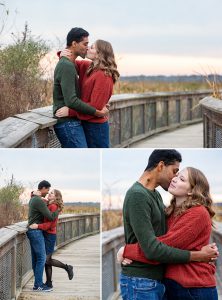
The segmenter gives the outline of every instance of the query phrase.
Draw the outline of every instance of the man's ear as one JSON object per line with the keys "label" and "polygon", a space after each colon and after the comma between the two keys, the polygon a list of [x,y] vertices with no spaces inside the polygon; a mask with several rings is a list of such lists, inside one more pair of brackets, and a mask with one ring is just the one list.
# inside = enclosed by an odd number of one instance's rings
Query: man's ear
{"label": "man's ear", "polygon": [[72,41],[72,47],[75,48],[76,48],[77,42],[76,41]]}
{"label": "man's ear", "polygon": [[157,166],[157,169],[160,173],[163,169],[163,168],[165,165],[163,161],[160,161]]}

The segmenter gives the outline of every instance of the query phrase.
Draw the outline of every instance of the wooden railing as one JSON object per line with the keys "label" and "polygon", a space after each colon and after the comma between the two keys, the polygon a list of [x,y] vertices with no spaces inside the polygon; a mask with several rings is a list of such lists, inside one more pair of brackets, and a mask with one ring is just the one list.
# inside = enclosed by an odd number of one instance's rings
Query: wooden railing
{"label": "wooden railing", "polygon": [[120,270],[120,266],[116,260],[116,255],[118,250],[124,243],[124,233],[123,226],[109,231],[102,232],[102,300],[107,300],[112,298],[113,300],[118,298],[119,294],[119,283],[118,285]]}
{"label": "wooden railing", "polygon": [[222,148],[222,100],[211,97],[207,97],[203,99],[200,102],[203,108],[203,113],[204,133],[204,147],[207,148]]}
{"label": "wooden railing", "polygon": [[[116,258],[116,254],[118,250],[124,243],[124,233],[123,226],[109,231],[102,232],[102,300],[106,300],[111,299],[113,300],[118,298],[120,294],[118,281],[120,270],[120,266],[117,262]],[[222,223],[216,221],[216,229],[214,229],[211,236],[212,242],[216,242],[220,253],[222,253]],[[222,280],[221,282],[222,274],[222,256],[220,255],[216,263],[217,269],[216,273],[218,294],[222,295]]]}
{"label": "wooden railing", "polygon": [[[135,142],[143,139],[160,132],[182,126],[202,121],[202,117],[201,106],[199,106],[199,101],[211,93],[208,91],[200,91],[196,92],[164,93],[130,94],[113,95],[110,101],[110,139],[111,147],[126,147]],[[60,143],[57,139],[52,126],[57,123],[52,114],[52,106],[31,110],[30,111],[10,117],[0,122],[0,147],[5,148],[27,148],[60,147]]]}
{"label": "wooden railing", "polygon": [[[31,254],[29,241],[26,235],[27,227],[27,222],[21,222],[0,229],[0,300],[6,300],[17,299],[20,293],[22,288],[29,280],[33,275],[31,263]],[[57,227],[57,236],[56,247],[59,248],[73,241],[99,232],[100,230],[100,214],[84,214],[80,215],[60,215]]]}

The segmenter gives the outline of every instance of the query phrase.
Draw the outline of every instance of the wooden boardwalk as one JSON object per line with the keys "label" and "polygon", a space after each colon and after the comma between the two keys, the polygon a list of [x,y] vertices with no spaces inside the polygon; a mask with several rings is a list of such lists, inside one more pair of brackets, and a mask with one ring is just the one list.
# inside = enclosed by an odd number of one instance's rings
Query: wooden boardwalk
{"label": "wooden boardwalk", "polygon": [[173,130],[160,133],[149,137],[145,139],[130,145],[130,148],[203,148],[203,123],[197,123],[199,124],[190,125]]}
{"label": "wooden boardwalk", "polygon": [[34,292],[32,291],[33,283],[33,278],[25,286],[18,300],[58,300],[96,300],[100,299],[100,234],[88,237],[73,242],[58,250],[53,256],[63,262],[74,266],[74,278],[70,281],[66,272],[62,269],[54,267],[53,270],[53,283],[54,289],[51,293]]}

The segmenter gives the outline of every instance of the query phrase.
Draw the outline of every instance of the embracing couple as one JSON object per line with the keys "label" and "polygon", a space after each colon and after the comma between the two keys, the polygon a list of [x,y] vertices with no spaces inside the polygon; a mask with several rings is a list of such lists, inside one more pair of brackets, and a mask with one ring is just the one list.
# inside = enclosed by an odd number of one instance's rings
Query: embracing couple
{"label": "embracing couple", "polygon": [[[56,227],[59,213],[61,212],[64,206],[61,192],[55,189],[49,192],[51,186],[49,182],[43,179],[38,185],[38,191],[32,192],[29,204],[28,226],[27,235],[31,246],[32,266],[34,274],[34,284],[33,291],[42,292],[49,292],[53,290],[52,281],[52,266],[64,269],[67,273],[70,280],[73,278],[73,266],[65,264],[57,260],[52,258],[56,241]],[[45,267],[46,279],[45,285],[43,283],[43,275],[44,269]],[[48,199],[45,198],[48,193]]]}
{"label": "embracing couple", "polygon": [[[55,69],[54,76],[53,105],[53,114],[58,119],[54,129],[62,148],[109,148],[109,142],[108,103],[113,91],[113,86],[119,76],[112,47],[109,42],[102,40],[97,40],[88,48],[89,40],[88,38],[89,34],[86,30],[76,27],[71,29],[67,36],[67,48],[58,54],[60,59]],[[77,56],[83,58],[87,57],[90,60],[76,60]]]}
{"label": "embracing couple", "polygon": [[[164,299],[171,300],[218,300],[216,286],[214,262],[219,254],[215,244],[209,244],[214,212],[212,208],[212,201],[209,190],[209,184],[204,174],[196,168],[188,167],[179,172],[179,165],[182,160],[181,155],[177,150],[159,149],[153,151],[149,158],[148,165],[140,178],[128,191],[124,200],[123,213],[125,237],[126,246],[121,248],[116,256],[122,264],[122,272],[120,276],[120,285],[123,300],[140,299],[160,300]],[[165,209],[161,196],[156,189],[159,185],[173,195],[169,206]]]}

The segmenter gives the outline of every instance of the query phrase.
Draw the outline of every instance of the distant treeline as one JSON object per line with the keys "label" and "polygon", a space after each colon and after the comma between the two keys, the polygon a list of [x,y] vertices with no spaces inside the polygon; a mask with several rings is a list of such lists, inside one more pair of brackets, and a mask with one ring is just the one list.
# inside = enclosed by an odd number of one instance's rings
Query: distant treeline
{"label": "distant treeline", "polygon": [[[202,82],[206,80],[206,76],[204,75],[191,75],[171,76],[166,76],[162,75],[152,76],[138,75],[140,76],[122,76],[120,77],[120,81],[135,82],[147,81],[154,82],[198,82]],[[207,75],[208,80],[213,81],[215,81],[222,82],[222,75],[208,74],[210,75]]]}
{"label": "distant treeline", "polygon": [[90,207],[95,207],[99,208],[100,207],[100,203],[98,202],[67,202],[63,204],[66,206],[75,206],[82,207],[80,206],[87,207],[85,206]]}

